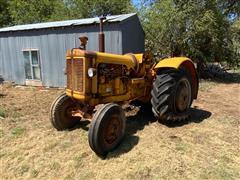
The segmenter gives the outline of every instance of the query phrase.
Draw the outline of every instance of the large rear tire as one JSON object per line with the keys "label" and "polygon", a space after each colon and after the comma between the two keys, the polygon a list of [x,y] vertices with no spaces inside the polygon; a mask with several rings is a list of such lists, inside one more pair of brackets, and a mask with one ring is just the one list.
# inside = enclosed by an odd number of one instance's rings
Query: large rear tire
{"label": "large rear tire", "polygon": [[119,105],[111,103],[103,105],[100,109],[96,110],[98,111],[94,114],[89,130],[88,138],[89,144],[91,148],[98,156],[103,157],[109,152],[113,150],[116,146],[118,146],[122,139],[124,135],[125,131],[125,126],[126,120],[125,115],[123,110]]}
{"label": "large rear tire", "polygon": [[153,88],[151,92],[152,98],[151,97],[152,110],[155,116],[160,120],[164,122],[175,121],[181,121],[187,119],[189,116],[189,110],[192,103],[193,98],[192,97],[192,88],[190,80],[188,74],[181,70],[177,71],[178,70],[173,70],[171,71],[167,71],[156,76],[156,78],[153,84]]}
{"label": "large rear tire", "polygon": [[79,121],[79,118],[81,117],[76,117],[72,116],[72,111],[77,109],[75,102],[69,97],[64,93],[55,99],[56,100],[52,103],[50,113],[50,120],[54,128],[55,128],[60,131],[61,130],[63,130],[71,128],[75,126]]}

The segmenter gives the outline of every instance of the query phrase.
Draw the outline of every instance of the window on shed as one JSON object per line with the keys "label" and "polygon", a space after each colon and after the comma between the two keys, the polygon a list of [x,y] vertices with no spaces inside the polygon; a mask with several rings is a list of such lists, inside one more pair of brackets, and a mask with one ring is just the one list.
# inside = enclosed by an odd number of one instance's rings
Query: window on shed
{"label": "window on shed", "polygon": [[39,80],[41,79],[40,64],[39,51],[37,50],[23,50],[24,61],[25,69],[25,75],[26,79],[30,79]]}

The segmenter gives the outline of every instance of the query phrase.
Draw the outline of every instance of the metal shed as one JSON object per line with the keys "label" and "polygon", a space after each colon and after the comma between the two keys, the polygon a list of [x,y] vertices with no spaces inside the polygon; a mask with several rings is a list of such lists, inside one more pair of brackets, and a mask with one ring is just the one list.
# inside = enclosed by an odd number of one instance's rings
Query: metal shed
{"label": "metal shed", "polygon": [[[66,83],[66,79],[63,72],[65,65],[65,56],[66,50],[79,46],[79,36],[87,36],[89,39],[87,46],[87,50],[91,50],[98,51],[98,42],[99,18],[89,18],[87,19],[83,19],[64,21],[41,23],[35,24],[21,25],[10,27],[0,29],[0,75],[6,80],[15,82],[16,84],[25,85],[38,85],[52,87],[64,87]],[[135,53],[144,52],[144,32],[136,14],[124,14],[120,15],[108,16],[104,23],[105,41],[105,51],[109,53],[125,54],[130,52]]]}

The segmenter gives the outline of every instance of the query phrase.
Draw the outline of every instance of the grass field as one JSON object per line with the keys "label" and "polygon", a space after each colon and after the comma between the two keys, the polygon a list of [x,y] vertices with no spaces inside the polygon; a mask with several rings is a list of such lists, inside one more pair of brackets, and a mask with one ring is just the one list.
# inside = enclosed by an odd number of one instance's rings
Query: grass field
{"label": "grass field", "polygon": [[13,87],[5,85],[0,88],[0,119],[1,123],[0,132],[1,149],[0,150],[0,179],[117,179],[225,179],[240,179],[240,143],[239,138],[240,96],[240,87],[239,83],[223,83],[204,81],[200,83],[200,90],[198,100],[193,103],[192,115],[190,120],[186,122],[165,125],[161,124],[154,119],[151,113],[138,108],[127,113],[127,129],[125,137],[123,141],[117,149],[109,154],[104,160],[97,157],[91,150],[88,144],[87,133],[89,125],[89,121],[81,121],[79,125],[72,130],[59,132],[52,128],[48,118],[49,109],[52,101],[64,90],[34,88],[28,87]]}

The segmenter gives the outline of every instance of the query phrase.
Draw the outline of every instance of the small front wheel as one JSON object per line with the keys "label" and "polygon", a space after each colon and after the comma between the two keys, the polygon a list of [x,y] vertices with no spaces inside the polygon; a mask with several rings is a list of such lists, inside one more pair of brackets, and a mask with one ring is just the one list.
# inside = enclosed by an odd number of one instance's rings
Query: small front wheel
{"label": "small front wheel", "polygon": [[72,112],[77,109],[76,103],[69,97],[64,93],[55,99],[55,100],[52,104],[50,111],[50,120],[54,128],[55,128],[58,130],[63,130],[71,128],[75,126],[79,121],[79,117],[72,116]]}
{"label": "small front wheel", "polygon": [[126,118],[123,110],[119,105],[111,103],[103,105],[95,114],[94,114],[92,122],[90,126],[88,137],[89,144],[92,150],[99,156],[105,156],[108,152],[112,150],[119,144],[123,137],[125,132],[125,128]]}

